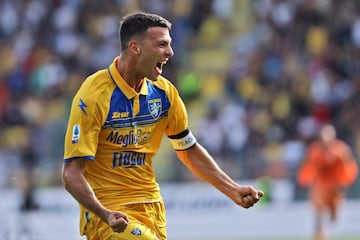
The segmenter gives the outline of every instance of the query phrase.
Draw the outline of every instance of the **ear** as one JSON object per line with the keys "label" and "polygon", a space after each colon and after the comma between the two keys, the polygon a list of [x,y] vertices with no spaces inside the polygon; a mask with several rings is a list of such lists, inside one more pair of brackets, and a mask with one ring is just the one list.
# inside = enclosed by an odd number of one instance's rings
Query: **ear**
{"label": "ear", "polygon": [[129,44],[129,50],[133,53],[137,55],[138,54],[140,54],[140,50],[139,43],[136,41],[130,41]]}

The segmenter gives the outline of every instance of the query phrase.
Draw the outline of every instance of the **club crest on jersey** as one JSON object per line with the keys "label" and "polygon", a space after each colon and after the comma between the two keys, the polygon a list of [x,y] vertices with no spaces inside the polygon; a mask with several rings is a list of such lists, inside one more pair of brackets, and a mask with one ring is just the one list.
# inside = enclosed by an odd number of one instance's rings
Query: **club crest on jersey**
{"label": "club crest on jersey", "polygon": [[136,228],[132,230],[131,233],[132,234],[136,236],[141,236],[142,232],[139,228]]}
{"label": "club crest on jersey", "polygon": [[154,119],[160,118],[159,117],[161,113],[162,108],[161,99],[153,99],[148,101],[148,108],[150,113]]}

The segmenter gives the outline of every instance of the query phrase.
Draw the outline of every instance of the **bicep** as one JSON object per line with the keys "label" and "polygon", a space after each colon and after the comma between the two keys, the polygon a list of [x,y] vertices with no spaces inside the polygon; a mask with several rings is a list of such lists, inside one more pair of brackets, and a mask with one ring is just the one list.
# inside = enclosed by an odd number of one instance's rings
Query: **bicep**
{"label": "bicep", "polygon": [[207,151],[207,150],[198,143],[195,143],[193,146],[188,149],[179,151],[176,151],[178,157],[183,164],[191,170],[194,171],[200,171],[214,169],[218,169],[217,165],[214,160]]}
{"label": "bicep", "polygon": [[196,157],[196,155],[199,155],[199,144],[197,143],[196,142],[193,146],[188,149],[184,150],[176,150],[177,157],[178,157],[180,161],[184,163],[186,165],[190,163],[195,161]]}
{"label": "bicep", "polygon": [[83,175],[86,163],[89,160],[87,160],[83,158],[76,158],[71,161],[67,162],[64,162],[63,165],[62,174],[64,183],[68,183],[72,181],[72,179],[73,179],[82,175]]}

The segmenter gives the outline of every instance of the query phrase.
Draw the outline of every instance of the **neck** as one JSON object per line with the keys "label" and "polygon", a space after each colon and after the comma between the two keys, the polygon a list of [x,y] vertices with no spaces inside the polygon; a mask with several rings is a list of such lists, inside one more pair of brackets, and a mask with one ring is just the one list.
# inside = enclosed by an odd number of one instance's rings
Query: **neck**
{"label": "neck", "polygon": [[140,92],[140,91],[143,81],[144,78],[138,78],[134,67],[137,64],[133,61],[129,60],[126,58],[122,56],[121,55],[116,64],[116,66],[119,72],[123,79],[127,82],[129,86],[135,90],[136,92]]}

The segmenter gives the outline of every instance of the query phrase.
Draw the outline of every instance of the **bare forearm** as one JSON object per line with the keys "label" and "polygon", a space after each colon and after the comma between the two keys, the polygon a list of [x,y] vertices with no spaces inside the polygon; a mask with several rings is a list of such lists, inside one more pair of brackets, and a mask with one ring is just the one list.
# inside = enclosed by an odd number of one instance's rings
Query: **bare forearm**
{"label": "bare forearm", "polygon": [[241,185],[232,180],[225,172],[221,170],[219,166],[206,150],[199,144],[197,144],[190,149],[183,151],[177,151],[177,154],[180,160],[196,175],[202,179],[206,181],[212,185],[231,199],[237,204],[245,208],[251,207],[260,200],[260,199],[264,194],[262,191],[258,190],[251,186]]}
{"label": "bare forearm", "polygon": [[186,166],[189,170],[203,180],[209,183],[225,194],[229,196],[230,194],[236,186],[236,183],[224,172],[223,172],[215,161],[205,149],[198,143],[194,148],[187,151],[182,151],[176,152],[179,158]]}
{"label": "bare forearm", "polygon": [[74,174],[71,169],[63,172],[63,177],[64,185],[67,191],[83,206],[87,209],[91,211],[105,221],[107,217],[107,214],[109,214],[109,210],[104,207],[99,201],[94,193],[92,189],[82,174]]}

